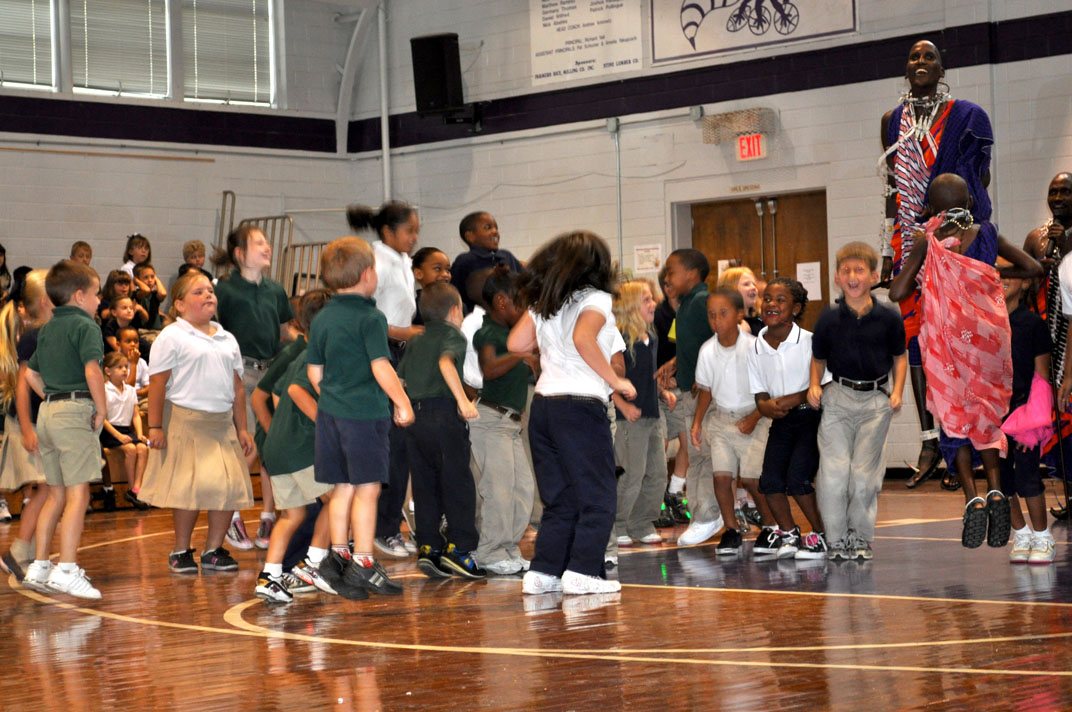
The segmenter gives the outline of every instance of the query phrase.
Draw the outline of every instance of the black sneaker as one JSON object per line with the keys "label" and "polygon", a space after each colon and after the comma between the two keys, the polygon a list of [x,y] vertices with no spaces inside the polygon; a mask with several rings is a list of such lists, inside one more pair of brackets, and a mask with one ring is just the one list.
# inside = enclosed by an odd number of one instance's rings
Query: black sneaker
{"label": "black sneaker", "polygon": [[366,567],[359,564],[352,558],[344,574],[343,581],[351,586],[362,588],[368,591],[383,595],[397,595],[402,593],[403,589],[401,585],[391,579],[382,565],[374,561],[372,566]]}
{"label": "black sneaker", "polygon": [[1004,547],[1008,542],[1011,532],[1010,507],[1007,497],[1000,490],[991,490],[986,496],[988,521],[987,544],[991,547]]}
{"label": "black sneaker", "polygon": [[677,523],[688,524],[691,520],[691,516],[688,511],[687,505],[687,501],[682,493],[670,493],[668,490],[664,495],[664,502],[670,510],[674,518]]}
{"label": "black sneaker", "polygon": [[664,500],[661,506],[659,517],[653,521],[653,525],[657,528],[667,528],[674,527],[676,523],[673,513]]}
{"label": "black sneaker", "polygon": [[105,511],[111,512],[116,510],[116,493],[113,487],[112,489],[102,489],[101,496],[101,500]]}
{"label": "black sneaker", "polygon": [[488,572],[478,566],[469,552],[461,552],[452,542],[440,558],[441,565],[446,569],[467,578],[477,580],[486,578]]}
{"label": "black sneaker", "polygon": [[818,559],[827,559],[829,551],[823,533],[814,531],[800,538],[794,558],[799,560]]}
{"label": "black sneaker", "polygon": [[[988,519],[988,513],[985,501],[980,497],[976,497],[967,503],[963,517],[962,540],[962,545],[967,548],[978,548],[987,537]],[[981,506],[974,506],[977,501]]]}
{"label": "black sneaker", "polygon": [[199,570],[193,555],[195,550],[191,548],[178,553],[173,553],[169,555],[169,568],[171,572],[176,573],[189,574],[191,573],[196,574]]}
{"label": "black sneaker", "polygon": [[201,568],[206,570],[225,571],[237,571],[239,567],[237,561],[231,557],[227,549],[220,547],[214,550],[204,552],[201,556]]}
{"label": "black sneaker", "polygon": [[417,566],[421,572],[425,574],[428,578],[448,578],[452,575],[450,570],[445,568],[442,562],[442,551],[437,549],[432,549],[429,545],[424,545],[419,548]]}
{"label": "black sneaker", "polygon": [[762,527],[762,519],[756,506],[750,503],[745,503],[741,508],[745,516],[749,523],[758,527]]}
{"label": "black sneaker", "polygon": [[742,535],[737,529],[727,528],[723,533],[716,547],[716,556],[735,556],[739,554],[742,546]]}
{"label": "black sneaker", "polygon": [[332,549],[319,565],[319,572],[322,577],[338,595],[348,600],[366,600],[369,596],[368,592],[363,588],[350,585],[344,581],[344,575],[349,565],[349,560],[344,558],[336,551]]}
{"label": "black sneaker", "polygon": [[293,601],[293,596],[284,584],[282,576],[273,576],[263,571],[259,574],[255,590],[255,596],[264,600],[270,603],[289,603]]}
{"label": "black sneaker", "polygon": [[754,544],[753,549],[753,554],[760,555],[776,555],[781,544],[781,539],[774,527],[762,527],[761,531]]}
{"label": "black sneaker", "polygon": [[128,489],[124,494],[124,498],[135,508],[141,511],[148,510],[151,506],[146,503],[141,501],[133,491]]}

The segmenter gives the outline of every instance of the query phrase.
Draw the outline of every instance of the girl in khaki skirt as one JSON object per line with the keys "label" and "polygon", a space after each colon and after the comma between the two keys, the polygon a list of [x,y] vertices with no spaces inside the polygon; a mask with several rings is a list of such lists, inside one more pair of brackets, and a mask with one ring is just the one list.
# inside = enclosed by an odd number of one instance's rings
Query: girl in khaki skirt
{"label": "girl in khaki skirt", "polygon": [[33,538],[39,513],[48,496],[34,425],[41,400],[24,379],[28,361],[36,350],[38,330],[52,317],[53,306],[45,291],[46,270],[36,270],[27,274],[20,293],[13,293],[0,314],[0,405],[3,409],[4,435],[0,456],[0,491],[16,491],[25,486],[35,490],[21,512],[19,530],[8,551],[0,559],[0,568],[14,575],[21,583],[26,566],[34,559]]}
{"label": "girl in khaki skirt", "polygon": [[169,568],[175,573],[198,573],[190,538],[201,508],[208,511],[208,531],[200,566],[207,570],[237,571],[238,564],[221,545],[234,510],[254,505],[246,458],[255,448],[247,431],[242,358],[236,339],[213,319],[217,302],[212,283],[200,272],[189,272],[179,278],[172,289],[174,323],[162,330],[150,350],[148,427],[151,451],[139,499],[150,504],[174,510],[175,550],[169,555]]}

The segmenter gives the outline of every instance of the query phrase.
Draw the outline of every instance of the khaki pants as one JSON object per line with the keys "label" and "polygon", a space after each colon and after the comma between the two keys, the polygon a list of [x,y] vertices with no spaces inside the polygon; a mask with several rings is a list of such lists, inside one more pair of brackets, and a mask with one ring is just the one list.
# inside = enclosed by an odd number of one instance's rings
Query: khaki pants
{"label": "khaki pants", "polygon": [[[689,436],[688,454],[689,462],[686,479],[686,489],[689,509],[693,521],[710,522],[719,516],[718,504],[714,494],[713,475],[709,444],[705,436],[701,441],[701,448],[695,448]],[[683,392],[680,400],[675,408],[683,411],[687,433],[691,429],[696,409],[696,397],[689,392]]]}
{"label": "khaki pants", "polygon": [[820,463],[816,484],[817,501],[824,524],[827,542],[835,542],[845,536],[849,528],[868,541],[873,541],[877,509],[877,500],[885,473],[885,443],[892,415],[888,396],[880,391],[856,391],[836,383],[830,383],[823,391],[821,420],[818,432]]}
{"label": "khaki pants", "polygon": [[628,536],[638,539],[655,532],[653,521],[658,518],[666,484],[666,463],[663,453],[664,430],[660,418],[641,418],[634,422],[622,419],[617,422],[617,429],[614,439],[617,464],[625,470],[617,482],[618,500],[614,536]]}
{"label": "khaki pants", "polygon": [[481,565],[493,564],[520,554],[518,545],[528,525],[535,488],[535,483],[529,459],[524,449],[521,434],[521,423],[478,402],[479,419],[470,422],[469,433],[472,451],[471,467],[477,488],[477,525],[479,533],[479,545],[473,555]]}

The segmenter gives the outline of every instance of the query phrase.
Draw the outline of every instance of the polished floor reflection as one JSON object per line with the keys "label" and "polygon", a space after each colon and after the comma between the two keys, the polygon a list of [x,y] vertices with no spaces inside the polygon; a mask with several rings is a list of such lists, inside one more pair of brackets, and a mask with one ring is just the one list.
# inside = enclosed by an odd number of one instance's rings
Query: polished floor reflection
{"label": "polished floor reflection", "polygon": [[[519,579],[428,581],[409,560],[387,565],[407,586],[403,597],[351,602],[319,594],[299,596],[290,606],[268,606],[251,595],[264,552],[238,552],[239,573],[171,576],[165,564],[172,540],[168,511],[97,513],[88,517],[80,561],[105,597],[95,603],[25,591],[11,577],[0,583],[0,622],[6,632],[6,672],[0,679],[0,710],[106,710],[401,709],[873,710],[888,709],[1059,710],[1072,708],[1072,546],[1067,525],[1057,524],[1058,562],[1051,566],[1011,566],[1005,549],[964,550],[959,543],[961,496],[929,484],[911,492],[892,481],[880,501],[880,526],[871,563],[715,558],[713,545],[679,549],[671,543],[623,550],[616,573],[625,585],[619,595],[521,597]],[[6,548],[17,523],[0,526],[0,547]]]}

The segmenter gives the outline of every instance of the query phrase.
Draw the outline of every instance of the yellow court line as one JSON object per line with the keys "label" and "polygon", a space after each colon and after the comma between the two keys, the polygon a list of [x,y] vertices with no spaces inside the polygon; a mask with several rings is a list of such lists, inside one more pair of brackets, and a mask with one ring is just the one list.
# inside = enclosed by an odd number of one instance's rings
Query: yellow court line
{"label": "yellow court line", "polygon": [[637,584],[623,583],[621,587],[675,591],[703,591],[723,593],[756,594],[794,596],[833,597],[920,602],[986,604],[1016,606],[1072,608],[1072,603],[1033,601],[1007,601],[987,599],[966,599],[884,594],[869,594],[842,592],[804,591],[791,591],[760,589],[746,589],[691,586],[668,586],[653,584]]}
{"label": "yellow court line", "polygon": [[[309,643],[322,643],[381,649],[527,657],[603,660],[617,662],[637,662],[702,665],[726,667],[743,667],[863,670],[881,672],[918,672],[923,673],[1050,677],[1072,677],[1072,671],[1015,670],[959,667],[953,668],[821,663],[795,663],[776,661],[710,660],[691,658],[673,658],[631,655],[629,650],[617,650],[613,654],[600,652],[492,647],[488,648],[375,642],[312,636],[271,630],[245,621],[241,614],[247,609],[261,602],[257,599],[247,600],[232,607],[224,613],[224,619],[232,628],[221,628],[140,618],[93,609],[59,601],[21,587],[15,591],[33,600],[76,612],[123,622],[175,629],[259,638],[279,638]],[[828,650],[851,649],[855,646],[832,646],[828,648],[723,649],[726,653]],[[978,639],[986,643],[1018,640],[1020,637]],[[1039,639],[1056,638],[1072,634],[1046,634],[1025,639]],[[657,654],[677,654],[678,649],[653,651]],[[682,652],[693,654],[712,651],[686,649]],[[888,647],[913,647],[912,644],[888,644]],[[919,645],[955,644],[959,641],[939,642]],[[10,576],[9,585],[14,586],[14,577]],[[962,645],[977,641],[962,641]]]}
{"label": "yellow court line", "polygon": [[[413,651],[503,655],[509,656],[598,660],[617,662],[642,662],[668,664],[685,664],[730,667],[742,667],[859,670],[886,672],[916,672],[946,674],[953,673],[977,675],[1072,677],[1072,671],[1048,671],[966,668],[934,668],[924,667],[821,663],[798,663],[771,661],[710,660],[691,658],[672,658],[596,653],[582,651],[510,648],[478,648],[472,647],[390,643],[319,637],[273,630],[247,622],[242,616],[243,611],[259,602],[255,599],[238,604],[227,611],[224,616],[225,621],[244,631],[271,637],[310,643],[323,643],[383,649],[393,649]],[[730,651],[740,654],[739,648]]]}

